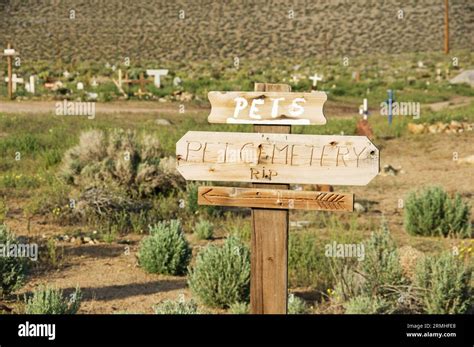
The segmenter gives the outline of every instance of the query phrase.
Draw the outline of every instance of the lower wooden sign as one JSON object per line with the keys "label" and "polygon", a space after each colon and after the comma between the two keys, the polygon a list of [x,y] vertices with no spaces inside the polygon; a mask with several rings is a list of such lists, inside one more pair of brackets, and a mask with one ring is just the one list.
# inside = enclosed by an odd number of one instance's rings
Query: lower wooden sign
{"label": "lower wooden sign", "polygon": [[353,194],[332,192],[304,191],[280,190],[274,189],[241,188],[229,187],[203,186],[198,188],[198,204],[203,205],[245,207],[279,209],[298,209],[309,210],[332,211],[353,211]]}

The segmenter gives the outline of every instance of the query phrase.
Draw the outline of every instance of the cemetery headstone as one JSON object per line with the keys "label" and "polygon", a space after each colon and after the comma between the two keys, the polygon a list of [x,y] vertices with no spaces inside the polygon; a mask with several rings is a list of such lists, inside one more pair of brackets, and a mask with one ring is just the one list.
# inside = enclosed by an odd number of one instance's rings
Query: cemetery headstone
{"label": "cemetery headstone", "polygon": [[25,87],[26,91],[32,94],[35,94],[35,76],[33,75],[31,75],[28,82],[25,83]]}
{"label": "cemetery headstone", "polygon": [[161,88],[161,76],[165,76],[168,74],[168,70],[166,69],[149,69],[145,71],[148,76],[153,76],[154,78],[154,84],[157,88]]}

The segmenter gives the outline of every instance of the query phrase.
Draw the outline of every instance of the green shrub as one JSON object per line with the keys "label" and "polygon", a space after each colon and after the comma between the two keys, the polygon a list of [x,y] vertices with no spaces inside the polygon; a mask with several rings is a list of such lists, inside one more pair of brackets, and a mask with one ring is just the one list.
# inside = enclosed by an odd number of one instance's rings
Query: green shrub
{"label": "green shrub", "polygon": [[381,314],[386,313],[390,311],[391,307],[390,303],[378,296],[372,297],[360,295],[352,298],[344,304],[345,312],[347,314]]}
{"label": "green shrub", "polygon": [[250,242],[251,238],[251,224],[248,218],[243,218],[239,216],[236,216],[230,213],[227,213],[225,223],[226,229],[230,235],[239,239],[245,242]]}
{"label": "green shrub", "polygon": [[184,237],[179,220],[172,220],[168,222],[160,222],[153,226],[150,226],[150,235],[143,239],[141,242],[138,254],[139,263],[147,272],[172,275],[179,275],[185,273],[191,257],[191,250],[188,243]]}
{"label": "green shrub", "polygon": [[212,223],[206,220],[202,219],[200,219],[198,223],[196,225],[194,230],[197,236],[200,240],[208,240],[212,238],[213,237],[213,233],[214,227]]}
{"label": "green shrub", "polygon": [[404,277],[402,268],[400,264],[398,252],[395,244],[385,223],[383,223],[380,231],[372,233],[369,239],[364,242],[364,260],[356,263],[352,262],[348,263],[342,268],[336,269],[341,273],[336,277],[338,280],[335,286],[335,298],[342,300],[342,304],[346,309],[347,313],[397,313],[407,312],[409,305],[399,298],[406,296],[407,285],[407,281]]}
{"label": "green shrub", "polygon": [[186,186],[186,191],[187,201],[185,202],[186,206],[185,206],[188,211],[192,214],[198,213],[197,212],[199,207],[198,202],[198,189],[199,185],[197,183],[193,182],[189,182]]}
{"label": "green shrub", "polygon": [[428,257],[424,258],[417,266],[415,274],[414,284],[420,291],[420,296],[425,312],[431,314],[458,314],[467,312],[471,310],[474,303],[472,289],[470,285],[472,273],[472,268],[467,267],[464,263],[454,256],[447,252],[440,255]]}
{"label": "green shrub", "polygon": [[[21,286],[25,280],[27,268],[27,259],[20,257],[5,256],[8,254],[0,254],[0,297],[9,294],[13,291]],[[2,224],[0,227],[0,244],[6,253],[8,249],[7,247],[18,243],[18,242],[14,235],[8,229],[6,225]]]}
{"label": "green shrub", "polygon": [[317,288],[327,287],[330,280],[329,259],[324,256],[324,252],[315,235],[307,233],[302,234],[290,233],[289,240],[289,248],[288,271],[289,283],[291,287],[304,286],[310,286]]}
{"label": "green shrub", "polygon": [[365,260],[360,262],[360,272],[364,279],[361,286],[362,294],[369,296],[379,295],[386,296],[394,294],[392,288],[397,286],[404,285],[405,281],[402,268],[400,264],[397,248],[386,225],[384,224],[381,231],[372,234],[365,244]]}
{"label": "green shrub", "polygon": [[446,236],[451,234],[458,235],[462,237],[471,237],[470,214],[470,206],[462,201],[460,195],[457,194],[453,199],[450,199],[447,193],[440,187],[430,187],[418,194],[414,192],[409,195],[405,204],[405,228],[411,235],[438,236]]}
{"label": "green shrub", "polygon": [[308,306],[304,300],[291,294],[288,298],[288,314],[304,314],[309,312],[309,310]]}
{"label": "green shrub", "polygon": [[62,290],[48,287],[41,287],[34,291],[33,296],[26,301],[25,314],[76,314],[80,307],[82,295],[80,289],[78,288],[70,295],[69,299],[64,298],[63,292]]}
{"label": "green shrub", "polygon": [[223,209],[219,206],[198,205],[198,189],[201,184],[194,182],[188,182],[186,186],[186,190],[185,195],[187,200],[184,202],[186,210],[192,215],[198,214],[200,215],[202,214],[210,216],[221,216]]}
{"label": "green shrub", "polygon": [[[112,209],[134,209],[136,198],[148,198],[161,193],[165,194],[184,185],[184,180],[177,172],[174,157],[165,157],[158,140],[154,136],[145,134],[141,135],[131,130],[114,129],[109,135],[100,130],[92,130],[81,133],[78,145],[66,151],[63,160],[60,172],[62,178],[68,183],[79,187],[82,193],[78,206],[79,210],[88,207],[100,213]],[[84,194],[90,190],[101,193],[100,196]],[[135,201],[128,201],[135,198]]]}
{"label": "green shrub", "polygon": [[7,203],[6,205],[6,200],[2,198],[0,198],[0,224],[2,224],[4,223],[9,209],[8,208]]}
{"label": "green shrub", "polygon": [[249,304],[248,303],[240,302],[235,302],[229,306],[229,313],[232,314],[249,314],[250,310]]}
{"label": "green shrub", "polygon": [[191,299],[190,301],[180,300],[166,300],[161,302],[153,308],[156,314],[196,314],[200,313],[198,309],[197,304]]}
{"label": "green shrub", "polygon": [[248,302],[249,298],[250,284],[250,253],[248,248],[237,239],[230,236],[222,246],[211,245],[198,254],[195,266],[189,272],[188,283],[193,293],[206,305],[213,307],[227,307],[237,302]]}

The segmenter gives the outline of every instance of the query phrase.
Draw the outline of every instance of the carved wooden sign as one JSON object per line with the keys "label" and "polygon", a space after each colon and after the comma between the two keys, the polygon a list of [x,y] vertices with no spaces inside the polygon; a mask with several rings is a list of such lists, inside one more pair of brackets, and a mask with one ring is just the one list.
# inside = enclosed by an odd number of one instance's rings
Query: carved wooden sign
{"label": "carved wooden sign", "polygon": [[203,186],[198,188],[198,204],[202,205],[225,206],[282,209],[298,209],[328,211],[353,211],[353,194],[330,192],[302,191],[271,189],[243,188],[226,187]]}
{"label": "carved wooden sign", "polygon": [[365,185],[379,173],[379,151],[367,137],[363,136],[315,135],[302,135],[280,134],[208,132],[188,131],[176,144],[177,168],[186,180],[227,181],[263,183],[283,183],[349,185]]}
{"label": "carved wooden sign", "polygon": [[208,120],[211,123],[255,124],[272,124],[291,125],[326,124],[326,119],[323,113],[323,106],[327,98],[326,93],[313,91],[309,93],[291,92],[226,92],[212,91],[207,94],[212,107]]}

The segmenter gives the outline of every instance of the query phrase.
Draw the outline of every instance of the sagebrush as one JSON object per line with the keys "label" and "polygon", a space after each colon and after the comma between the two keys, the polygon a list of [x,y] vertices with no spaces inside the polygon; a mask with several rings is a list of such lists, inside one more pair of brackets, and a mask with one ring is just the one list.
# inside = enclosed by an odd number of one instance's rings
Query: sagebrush
{"label": "sagebrush", "polygon": [[201,219],[196,223],[194,231],[197,237],[201,240],[208,240],[212,238],[213,236],[214,227],[212,223],[207,220],[203,219]]}
{"label": "sagebrush", "polygon": [[287,310],[288,314],[304,314],[309,313],[309,308],[307,304],[303,299],[298,297],[293,294],[292,294],[288,296]]}
{"label": "sagebrush", "polygon": [[168,315],[177,314],[196,314],[200,313],[197,305],[194,300],[185,301],[185,300],[180,299],[176,300],[166,300],[161,302],[154,307],[155,314],[170,314]]}
{"label": "sagebrush", "polygon": [[[98,200],[104,209],[127,209],[136,203],[137,198],[146,198],[160,193],[164,194],[184,186],[184,182],[181,176],[176,171],[174,158],[165,156],[158,140],[151,135],[145,134],[130,130],[115,129],[109,133],[99,130],[90,130],[81,133],[78,145],[66,151],[64,156],[60,173],[62,178],[68,183],[78,187],[82,194],[78,208],[85,207],[96,208]],[[83,194],[91,189],[95,193],[91,195]]]}
{"label": "sagebrush", "polygon": [[[18,288],[23,284],[26,277],[28,262],[25,257],[7,256],[7,254],[0,254],[0,297],[10,294],[13,291]],[[0,224],[0,245],[5,246],[4,250],[6,250],[13,246],[20,244],[14,235],[7,227],[5,224]]]}
{"label": "sagebrush", "polygon": [[289,239],[288,270],[288,277],[290,286],[310,286],[319,289],[326,288],[330,280],[329,259],[324,256],[324,252],[321,244],[318,240],[316,235],[306,233],[302,234],[294,233],[290,233]]}
{"label": "sagebrush", "polygon": [[248,302],[250,289],[250,250],[238,239],[230,236],[222,246],[210,245],[198,254],[194,267],[189,270],[188,283],[190,288],[194,295],[206,305],[213,307],[220,307],[225,308],[237,302]]}
{"label": "sagebrush", "polygon": [[[342,303],[348,313],[391,313],[405,311],[407,303],[398,300],[406,294],[407,282],[403,274],[396,245],[391,236],[387,226],[384,222],[380,230],[371,234],[371,235],[364,243],[364,248],[365,256],[363,261],[355,263],[348,263],[348,266],[338,268],[337,281],[335,287],[336,296]],[[366,305],[369,301],[371,305]]]}
{"label": "sagebrush", "polygon": [[67,299],[64,295],[63,291],[59,289],[46,286],[42,286],[33,292],[33,296],[26,300],[25,314],[76,314],[80,307],[82,296],[80,289],[78,287]]}
{"label": "sagebrush", "polygon": [[454,235],[462,237],[471,237],[472,233],[470,219],[470,208],[469,204],[463,202],[459,194],[456,194],[454,198],[450,198],[446,192],[440,187],[429,187],[418,193],[412,192],[406,200],[404,210],[404,223],[406,231],[413,235],[436,236],[443,236]]}
{"label": "sagebrush", "polygon": [[472,268],[466,265],[459,259],[448,251],[440,255],[427,257],[421,260],[416,269],[414,284],[419,291],[419,297],[425,312],[431,314],[458,314],[465,313],[472,310],[474,302],[471,284]]}
{"label": "sagebrush", "polygon": [[159,222],[155,226],[150,226],[150,235],[146,237],[141,241],[138,253],[138,258],[140,266],[144,268],[147,272],[171,275],[180,275],[185,273],[191,257],[191,250],[188,243],[185,238],[182,230],[181,223],[177,220]]}

